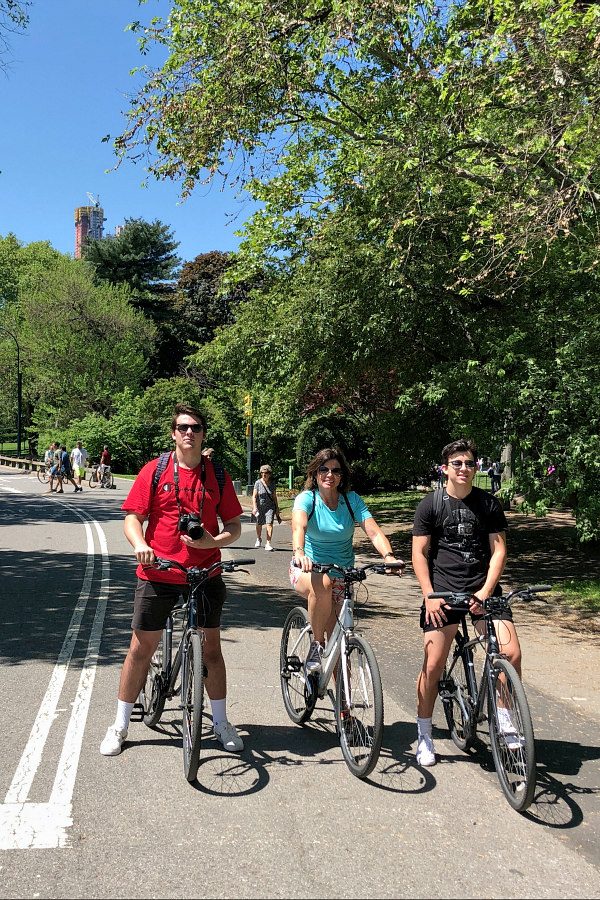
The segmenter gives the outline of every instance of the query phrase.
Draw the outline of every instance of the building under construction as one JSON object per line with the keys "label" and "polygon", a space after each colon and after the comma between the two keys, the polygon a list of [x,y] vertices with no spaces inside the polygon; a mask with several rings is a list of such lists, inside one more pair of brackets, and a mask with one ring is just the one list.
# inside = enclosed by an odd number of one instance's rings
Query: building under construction
{"label": "building under construction", "polygon": [[75,209],[75,258],[81,258],[84,245],[88,239],[102,239],[104,222],[105,221],[103,208],[100,206],[99,199],[88,195],[94,201],[94,205],[79,207]]}

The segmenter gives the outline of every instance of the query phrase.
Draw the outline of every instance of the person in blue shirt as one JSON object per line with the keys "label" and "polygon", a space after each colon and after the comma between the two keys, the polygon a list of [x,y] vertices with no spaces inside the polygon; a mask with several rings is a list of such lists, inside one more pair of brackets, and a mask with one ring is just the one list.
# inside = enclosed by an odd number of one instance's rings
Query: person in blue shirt
{"label": "person in blue shirt", "polygon": [[[308,465],[305,489],[295,498],[292,516],[293,555],[289,571],[291,583],[296,592],[306,599],[313,637],[305,665],[307,673],[320,671],[325,634],[330,635],[336,620],[336,603],[342,599],[343,583],[341,578],[312,571],[313,563],[335,563],[343,568],[354,565],[353,539],[355,524],[359,525],[386,562],[402,562],[395,556],[388,539],[374,519],[360,496],[349,488],[350,470],[343,453],[338,448],[326,448],[317,453]],[[390,573],[401,575],[401,569],[393,569]]]}

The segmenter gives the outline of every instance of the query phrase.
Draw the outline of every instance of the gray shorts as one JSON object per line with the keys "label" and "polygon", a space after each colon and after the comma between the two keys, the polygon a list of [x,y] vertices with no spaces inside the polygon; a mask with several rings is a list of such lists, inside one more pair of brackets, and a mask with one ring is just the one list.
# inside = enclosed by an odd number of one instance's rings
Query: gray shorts
{"label": "gray shorts", "polygon": [[256,524],[261,525],[267,524],[272,525],[274,520],[275,511],[273,507],[262,509],[259,507],[257,516],[256,517]]}
{"label": "gray shorts", "polygon": [[[138,578],[134,596],[134,612],[131,625],[132,630],[153,631],[161,631],[165,626],[168,617],[181,598],[186,599],[189,590],[187,585],[143,580]],[[198,599],[198,625],[203,628],[220,628],[221,614],[226,597],[226,588],[222,576],[218,575],[205,582]]]}

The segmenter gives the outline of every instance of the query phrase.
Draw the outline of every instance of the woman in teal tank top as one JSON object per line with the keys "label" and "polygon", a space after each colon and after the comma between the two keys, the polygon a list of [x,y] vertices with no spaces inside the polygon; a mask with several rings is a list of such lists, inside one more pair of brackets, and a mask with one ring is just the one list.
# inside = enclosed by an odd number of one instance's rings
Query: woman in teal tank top
{"label": "woman in teal tank top", "polygon": [[[327,448],[318,452],[308,466],[305,488],[295,499],[292,516],[293,555],[290,566],[290,581],[295,590],[307,600],[309,620],[313,631],[313,639],[306,662],[307,671],[319,671],[322,651],[325,641],[325,634],[330,635],[336,620],[335,602],[340,598],[341,579],[311,571],[314,563],[334,563],[345,567],[354,565],[353,539],[355,524],[359,525],[386,562],[398,562],[388,539],[372,516],[363,500],[356,492],[349,490],[350,470],[343,454],[338,448]],[[393,573],[402,574],[400,568]]]}

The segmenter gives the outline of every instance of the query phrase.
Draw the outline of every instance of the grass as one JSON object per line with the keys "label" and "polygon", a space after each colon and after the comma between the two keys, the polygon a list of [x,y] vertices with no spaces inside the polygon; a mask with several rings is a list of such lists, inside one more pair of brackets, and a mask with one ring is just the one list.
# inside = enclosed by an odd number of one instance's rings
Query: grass
{"label": "grass", "polygon": [[589,579],[573,579],[557,584],[553,589],[552,594],[563,601],[567,605],[571,607],[593,613],[600,613],[600,578],[591,578]]}

